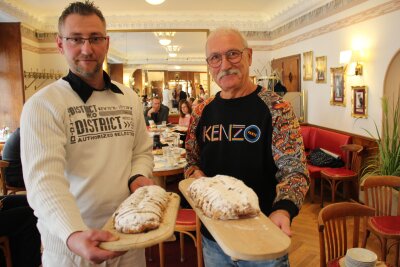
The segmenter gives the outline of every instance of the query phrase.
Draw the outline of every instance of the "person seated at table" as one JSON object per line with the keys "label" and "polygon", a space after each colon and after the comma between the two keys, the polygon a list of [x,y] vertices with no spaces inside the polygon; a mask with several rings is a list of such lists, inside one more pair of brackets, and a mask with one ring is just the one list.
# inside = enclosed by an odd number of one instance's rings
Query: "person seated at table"
{"label": "person seated at table", "polygon": [[191,106],[187,100],[181,100],[179,104],[179,109],[180,115],[178,125],[179,123],[179,126],[189,127],[191,114],[192,110]]}
{"label": "person seated at table", "polygon": [[195,101],[195,97],[190,97],[189,96],[188,101],[190,105],[191,107],[194,101]]}
{"label": "person seated at table", "polygon": [[153,120],[155,124],[160,124],[164,121],[168,122],[169,108],[161,104],[161,100],[160,97],[156,96],[152,98],[152,103],[151,107],[147,108],[144,113],[145,121],[146,121],[146,125],[149,126],[149,120]]}
{"label": "person seated at table", "polygon": [[[27,201],[26,195],[8,195],[6,196],[0,196],[0,236],[6,236],[9,238],[12,262],[13,267],[37,267],[41,265],[41,243],[39,231],[36,226],[37,220]],[[0,266],[5,266],[5,260],[0,249]]]}
{"label": "person seated at table", "polygon": [[14,187],[25,187],[23,177],[21,160],[20,149],[20,128],[17,128],[11,135],[7,140],[3,149],[2,156],[2,160],[9,162],[9,166],[5,170],[5,178],[7,185]]}
{"label": "person seated at table", "polygon": [[193,101],[192,106],[192,110],[194,110],[197,106],[203,102],[204,102],[204,99],[200,98],[197,98]]}

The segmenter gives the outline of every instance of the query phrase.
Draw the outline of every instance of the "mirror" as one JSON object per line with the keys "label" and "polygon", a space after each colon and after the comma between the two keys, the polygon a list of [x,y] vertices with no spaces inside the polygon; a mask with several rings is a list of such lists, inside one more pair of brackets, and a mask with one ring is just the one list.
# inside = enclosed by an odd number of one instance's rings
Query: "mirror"
{"label": "mirror", "polygon": [[196,96],[200,83],[207,91],[209,87],[209,80],[205,58],[205,45],[208,33],[208,30],[115,30],[109,30],[110,44],[107,60],[109,66],[116,64],[123,65],[123,80],[124,84],[138,91],[139,95],[146,95],[150,96],[159,95],[166,84],[168,84],[170,89],[175,89],[177,84],[181,84],[184,91],[188,92],[192,96]]}

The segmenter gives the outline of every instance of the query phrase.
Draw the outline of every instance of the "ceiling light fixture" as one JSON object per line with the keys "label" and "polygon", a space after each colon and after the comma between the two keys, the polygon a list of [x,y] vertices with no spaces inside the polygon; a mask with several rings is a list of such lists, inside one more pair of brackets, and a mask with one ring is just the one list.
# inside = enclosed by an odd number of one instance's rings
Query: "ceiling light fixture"
{"label": "ceiling light fixture", "polygon": [[164,46],[169,45],[171,43],[172,39],[174,36],[176,32],[156,32],[154,33],[159,39],[159,43]]}
{"label": "ceiling light fixture", "polygon": [[165,45],[166,51],[167,51],[169,56],[172,57],[176,57],[178,52],[180,51],[181,47],[182,46],[174,45],[167,45],[166,47]]}
{"label": "ceiling light fixture", "polygon": [[146,2],[152,5],[158,5],[162,4],[165,0],[146,0]]}

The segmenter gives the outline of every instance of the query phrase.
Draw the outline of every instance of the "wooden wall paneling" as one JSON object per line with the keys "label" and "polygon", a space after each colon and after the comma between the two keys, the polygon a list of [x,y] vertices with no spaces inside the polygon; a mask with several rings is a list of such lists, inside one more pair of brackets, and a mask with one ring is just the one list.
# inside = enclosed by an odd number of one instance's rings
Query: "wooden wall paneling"
{"label": "wooden wall paneling", "polygon": [[23,64],[22,59],[22,51],[21,38],[20,23],[0,23],[0,97],[0,127],[7,126],[13,131],[20,125],[20,116],[24,102]]}
{"label": "wooden wall paneling", "polygon": [[142,70],[140,69],[136,69],[133,74],[134,79],[135,83],[134,82],[134,87],[139,89],[140,95],[144,95],[147,93],[143,91],[143,81],[142,83],[143,77]]}
{"label": "wooden wall paneling", "polygon": [[110,68],[110,79],[123,84],[123,64],[109,64]]}
{"label": "wooden wall paneling", "polygon": [[276,71],[281,79],[282,84],[285,86],[288,92],[301,92],[300,71],[300,65],[301,55],[293,55],[291,56],[285,57],[272,60],[271,65],[272,69]]}

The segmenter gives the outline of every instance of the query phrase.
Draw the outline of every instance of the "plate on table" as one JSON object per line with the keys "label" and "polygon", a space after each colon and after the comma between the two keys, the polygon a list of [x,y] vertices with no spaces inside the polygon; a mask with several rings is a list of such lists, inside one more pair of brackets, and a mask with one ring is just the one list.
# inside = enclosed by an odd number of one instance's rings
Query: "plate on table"
{"label": "plate on table", "polygon": [[119,237],[119,240],[115,241],[101,243],[100,246],[101,248],[112,251],[126,251],[131,249],[140,248],[144,248],[152,246],[166,240],[172,236],[174,232],[175,224],[180,202],[180,197],[176,193],[168,192],[170,198],[166,210],[164,211],[163,220],[158,229],[151,230],[145,233],[133,234],[129,234],[121,233],[116,230],[113,225],[113,218],[111,217],[104,226],[102,230],[106,230]]}
{"label": "plate on table", "polygon": [[225,253],[235,259],[252,261],[274,259],[282,256],[288,253],[291,239],[276,226],[268,217],[261,213],[256,217],[233,220],[220,220],[212,219],[204,215],[202,211],[194,205],[194,203],[187,191],[189,186],[195,180],[192,178],[182,180],[179,184],[179,189],[196,213],[202,222],[215,239]]}

